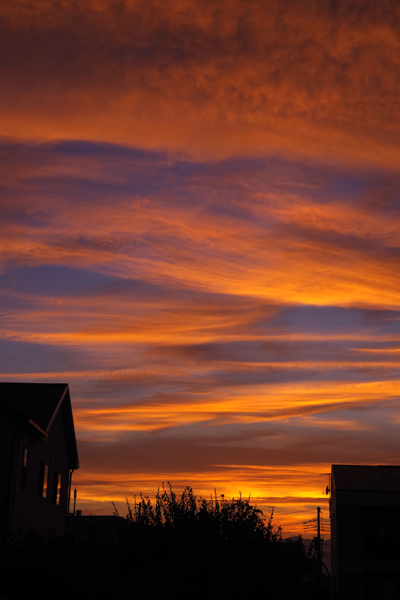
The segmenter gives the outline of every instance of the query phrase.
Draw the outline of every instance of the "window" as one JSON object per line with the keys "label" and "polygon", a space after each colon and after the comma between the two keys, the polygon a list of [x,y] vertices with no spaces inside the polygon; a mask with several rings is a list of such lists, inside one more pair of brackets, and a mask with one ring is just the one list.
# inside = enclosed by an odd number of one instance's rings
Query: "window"
{"label": "window", "polygon": [[44,498],[48,497],[47,496],[48,478],[48,465],[42,461],[40,462],[39,481],[38,494]]}
{"label": "window", "polygon": [[53,503],[57,505],[60,505],[61,490],[61,474],[57,472],[54,472],[53,491]]}
{"label": "window", "polygon": [[26,488],[27,476],[28,454],[28,449],[24,447],[23,460],[22,466],[21,481],[21,486],[22,488]]}

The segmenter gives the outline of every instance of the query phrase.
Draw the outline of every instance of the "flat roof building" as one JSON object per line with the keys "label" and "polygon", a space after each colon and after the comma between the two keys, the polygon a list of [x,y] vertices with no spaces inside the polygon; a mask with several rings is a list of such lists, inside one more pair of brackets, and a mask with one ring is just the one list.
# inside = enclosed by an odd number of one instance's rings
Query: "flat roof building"
{"label": "flat roof building", "polygon": [[400,600],[400,466],[385,466],[332,465],[330,510],[331,520],[331,539],[333,596],[335,600]]}

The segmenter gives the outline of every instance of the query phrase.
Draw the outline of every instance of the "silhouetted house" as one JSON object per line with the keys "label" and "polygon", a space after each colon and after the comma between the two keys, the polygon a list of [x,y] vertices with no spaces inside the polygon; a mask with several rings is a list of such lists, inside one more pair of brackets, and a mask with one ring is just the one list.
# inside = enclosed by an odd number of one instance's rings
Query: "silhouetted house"
{"label": "silhouetted house", "polygon": [[335,600],[396,600],[400,598],[400,466],[370,466],[332,465],[331,484],[331,529],[332,575],[334,596]]}
{"label": "silhouetted house", "polygon": [[72,472],[79,467],[78,457],[69,389],[68,384],[12,383],[0,383],[0,446],[1,450],[0,465],[0,536],[7,536],[14,533],[22,526],[23,531],[34,530],[41,535],[47,535],[50,528],[58,535],[65,535]]}

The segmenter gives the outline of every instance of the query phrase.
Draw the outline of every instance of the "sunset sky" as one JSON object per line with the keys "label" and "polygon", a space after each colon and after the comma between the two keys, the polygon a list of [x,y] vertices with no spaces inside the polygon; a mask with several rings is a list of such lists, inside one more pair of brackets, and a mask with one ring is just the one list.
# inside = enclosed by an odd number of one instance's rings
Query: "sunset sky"
{"label": "sunset sky", "polygon": [[125,500],[142,492],[154,497],[158,486],[169,481],[177,493],[190,484],[198,495],[250,496],[260,507],[275,507],[275,521],[283,526],[285,535],[304,532],[302,522],[315,516],[317,505],[329,516],[325,490],[331,463],[400,464],[400,4],[395,0],[213,0],[4,0],[0,5],[0,380],[69,383],[81,466],[73,478],[83,514],[112,514],[112,500],[125,516]]}

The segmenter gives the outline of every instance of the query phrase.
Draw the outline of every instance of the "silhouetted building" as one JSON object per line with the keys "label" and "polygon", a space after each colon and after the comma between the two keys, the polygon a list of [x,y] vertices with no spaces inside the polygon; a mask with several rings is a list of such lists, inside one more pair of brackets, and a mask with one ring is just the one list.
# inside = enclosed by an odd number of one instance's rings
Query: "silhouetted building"
{"label": "silhouetted building", "polygon": [[41,535],[47,535],[51,529],[58,535],[65,535],[72,472],[79,467],[75,434],[69,389],[68,384],[14,383],[0,383],[0,446],[1,450],[0,467],[0,536],[7,536],[22,531],[35,530]]}
{"label": "silhouetted building", "polygon": [[370,466],[332,465],[330,510],[331,514],[332,572],[334,600],[396,600],[400,598],[400,466]]}
{"label": "silhouetted building", "polygon": [[76,515],[72,516],[69,521],[68,532],[69,534],[79,540],[94,541],[99,546],[112,545],[116,545],[118,540],[118,531],[130,524],[127,520],[122,517],[114,515],[87,515],[83,516],[80,511],[76,511]]}

